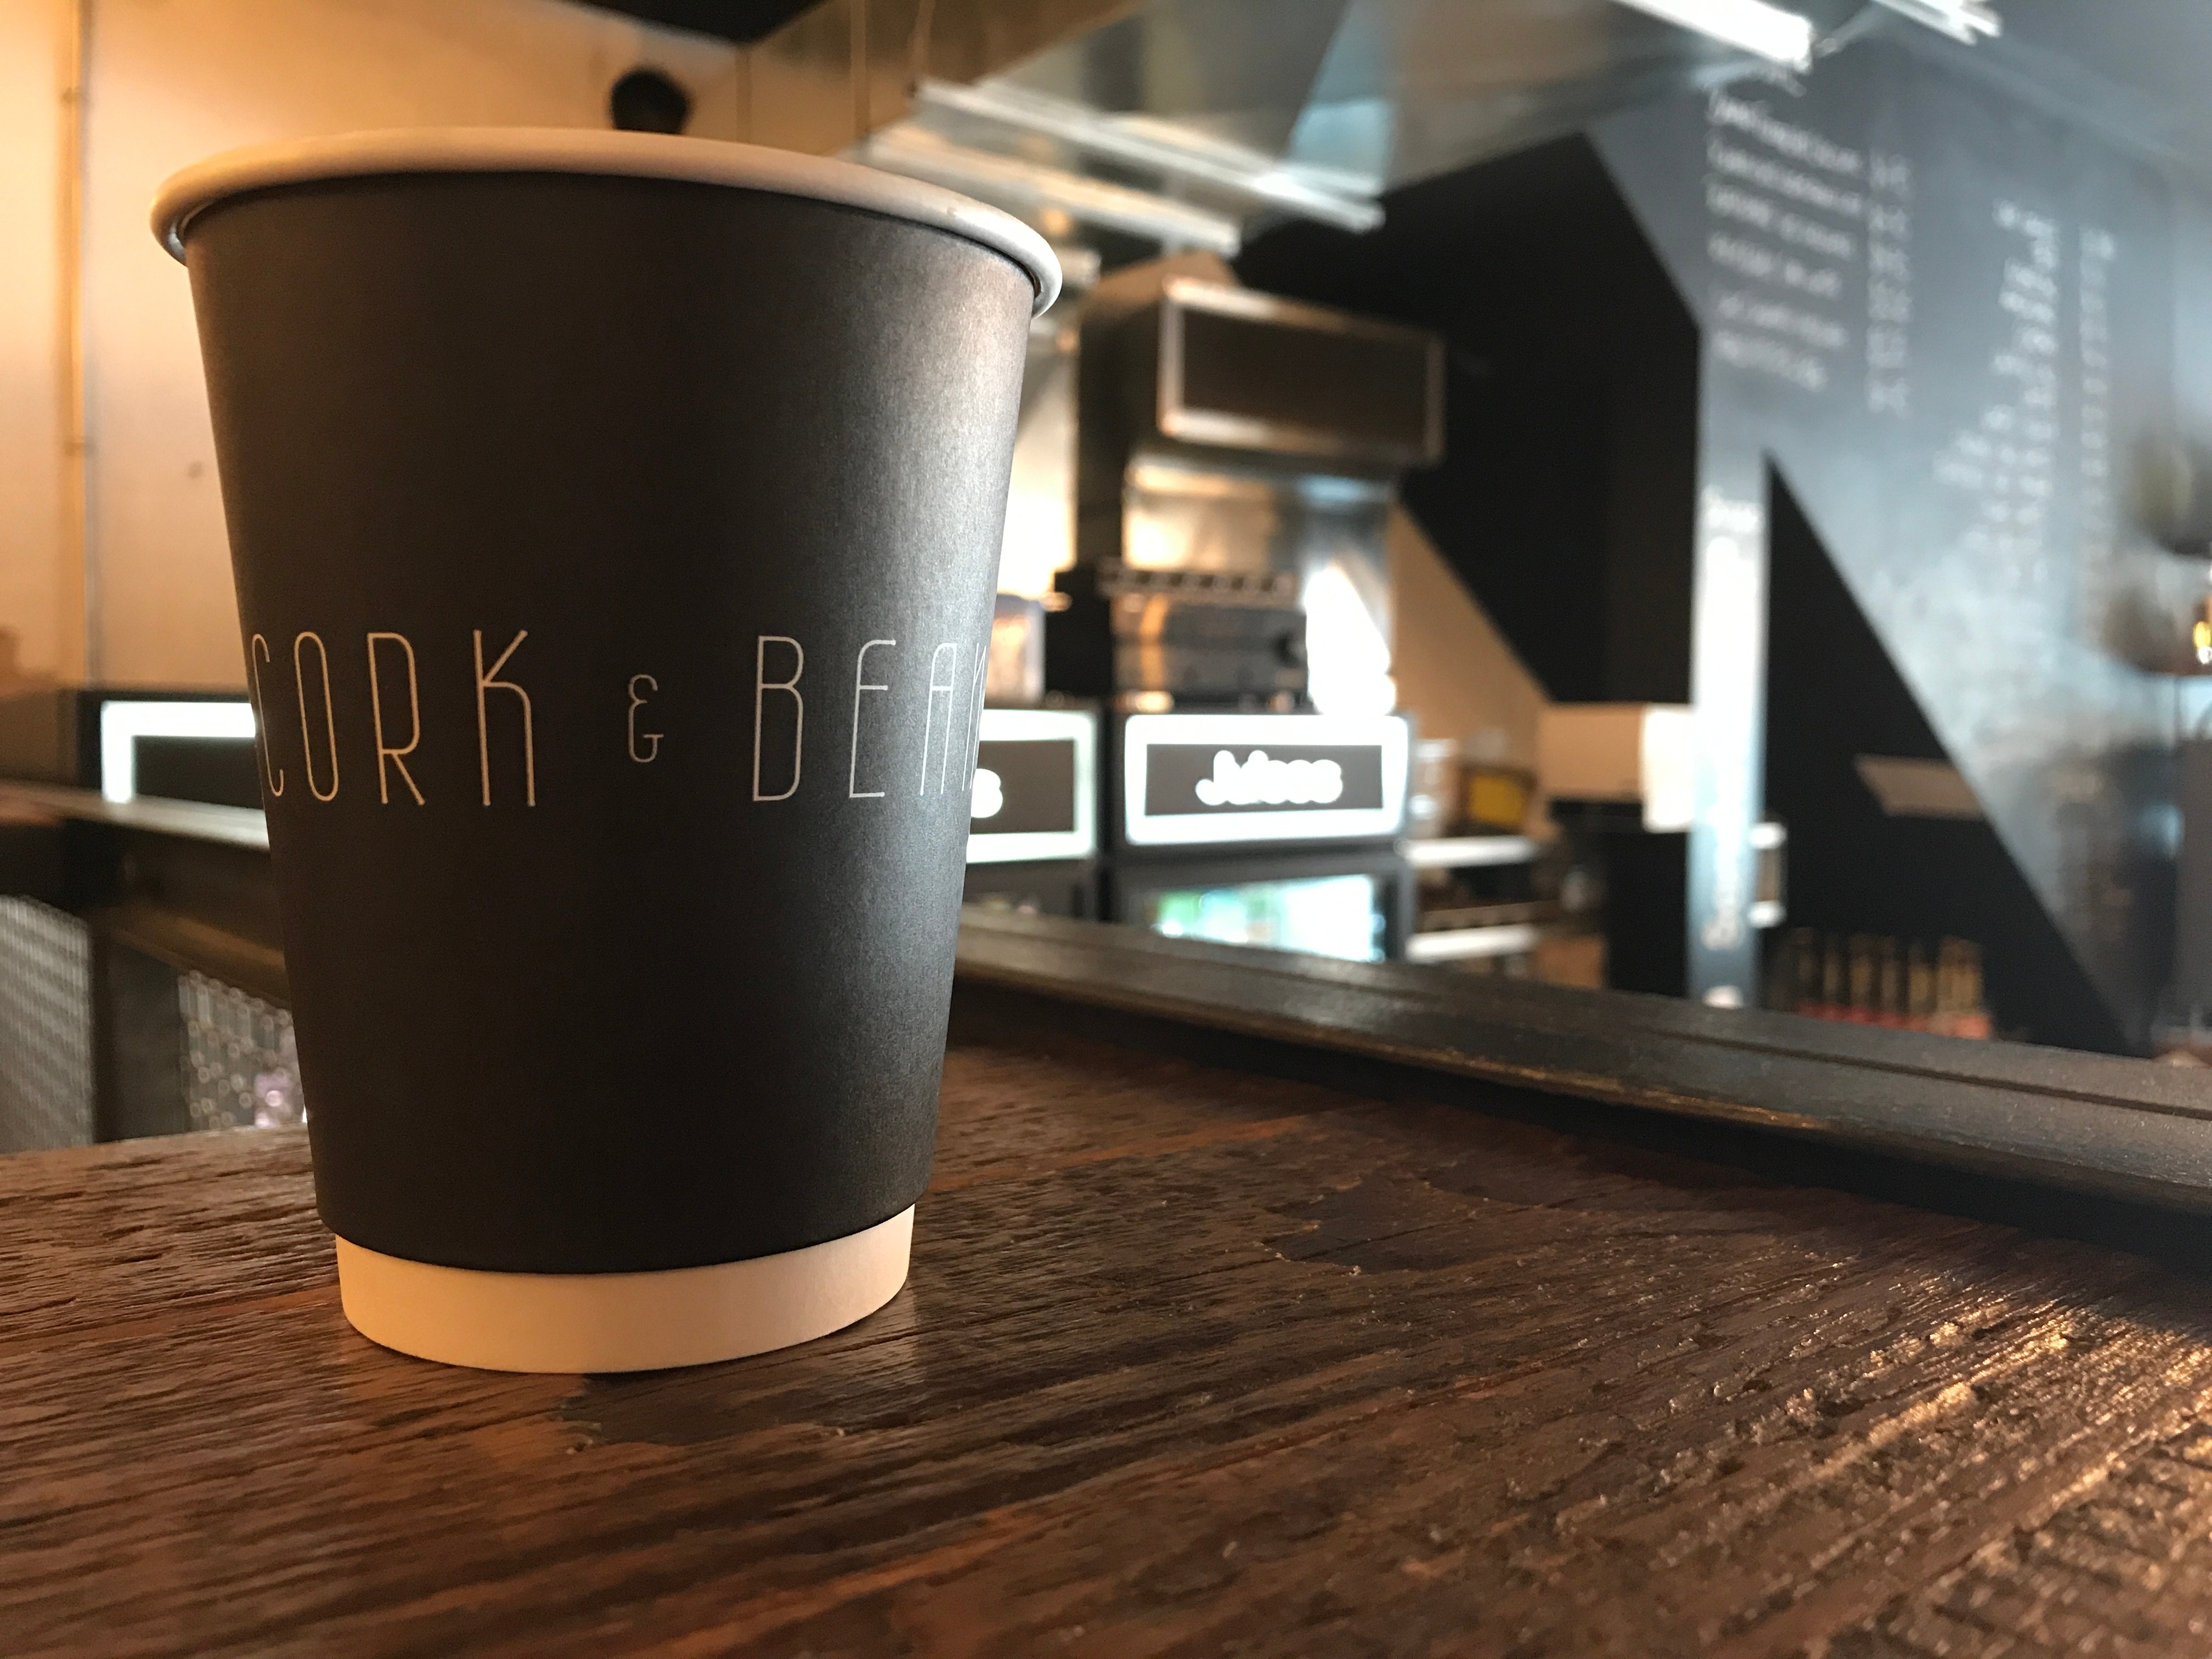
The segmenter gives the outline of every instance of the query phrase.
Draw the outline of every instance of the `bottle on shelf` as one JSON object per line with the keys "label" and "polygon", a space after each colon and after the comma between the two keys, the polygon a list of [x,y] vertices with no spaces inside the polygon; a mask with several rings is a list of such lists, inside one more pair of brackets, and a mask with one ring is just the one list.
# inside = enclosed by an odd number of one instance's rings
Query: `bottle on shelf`
{"label": "bottle on shelf", "polygon": [[1781,942],[1770,981],[1767,1006],[1815,1018],[1979,1039],[1993,1036],[1992,1020],[1985,1001],[1981,948],[1971,941],[1946,937],[1930,951],[1924,941],[1863,933],[1846,936],[1796,928]]}

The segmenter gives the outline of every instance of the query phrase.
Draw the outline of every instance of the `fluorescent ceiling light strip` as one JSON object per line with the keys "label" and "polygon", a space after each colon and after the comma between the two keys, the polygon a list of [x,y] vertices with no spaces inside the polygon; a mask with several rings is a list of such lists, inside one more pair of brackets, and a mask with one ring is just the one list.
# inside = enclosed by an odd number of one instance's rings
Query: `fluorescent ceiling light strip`
{"label": "fluorescent ceiling light strip", "polygon": [[1318,186],[1261,152],[1216,143],[1203,145],[1171,137],[1164,125],[1110,116],[1065,100],[988,82],[972,86],[925,80],[916,89],[915,102],[1045,136],[1091,153],[1197,180],[1251,200],[1354,232],[1371,230],[1381,223],[1383,211],[1373,202],[1371,189],[1358,198]]}
{"label": "fluorescent ceiling light strip", "polygon": [[1620,0],[1641,11],[1778,63],[1802,70],[1809,66],[1815,31],[1809,19],[1764,0]]}
{"label": "fluorescent ceiling light strip", "polygon": [[1057,207],[1078,219],[1136,234],[1232,256],[1241,249],[1241,227],[1233,220],[1155,195],[1066,172],[952,143],[907,121],[874,132],[851,153],[868,164],[983,198],[1020,212]]}
{"label": "fluorescent ceiling light strip", "polygon": [[1995,37],[2002,33],[2001,19],[1986,0],[1880,0],[1881,3],[1894,11],[1966,44],[1974,44],[1981,37]]}
{"label": "fluorescent ceiling light strip", "polygon": [[123,804],[136,798],[136,741],[142,737],[250,740],[256,735],[251,703],[242,701],[173,702],[116,700],[105,702],[100,710],[100,781],[102,796],[112,803]]}

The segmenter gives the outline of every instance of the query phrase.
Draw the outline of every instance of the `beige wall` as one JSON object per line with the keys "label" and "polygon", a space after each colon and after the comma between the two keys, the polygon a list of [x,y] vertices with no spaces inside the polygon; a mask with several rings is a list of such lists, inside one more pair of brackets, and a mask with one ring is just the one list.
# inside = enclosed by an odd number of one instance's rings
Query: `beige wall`
{"label": "beige wall", "polygon": [[[237,685],[242,668],[188,287],[146,228],[146,205],[161,179],[191,160],[234,144],[362,127],[428,123],[602,125],[611,81],[640,62],[662,66],[694,93],[696,132],[739,137],[748,126],[746,75],[732,47],[553,0],[0,0],[0,246],[7,273],[0,310],[0,629],[15,632],[28,668],[126,684]],[[1427,733],[1465,738],[1502,731],[1509,759],[1532,763],[1540,691],[1449,570],[1401,514],[1389,550],[1397,600],[1394,671],[1402,699]],[[73,506],[67,441],[69,107],[64,95],[81,15],[88,52],[80,295],[86,362],[82,380],[90,441],[82,514]],[[82,524],[86,550],[80,574],[74,526]]]}
{"label": "beige wall", "polygon": [[[68,441],[71,421],[68,265],[70,260],[68,209],[73,112],[68,99],[76,17],[70,0],[0,0],[0,629],[13,635],[17,665],[33,673],[73,674],[79,667],[83,615],[76,563],[74,465]],[[0,675],[7,670],[6,641],[0,640]]]}
{"label": "beige wall", "polygon": [[1402,708],[1414,714],[1420,736],[1472,740],[1490,731],[1503,734],[1504,751],[1490,758],[1534,769],[1537,724],[1547,698],[1512,649],[1410,517],[1401,511],[1393,513],[1389,546],[1395,617],[1392,669]]}
{"label": "beige wall", "polygon": [[[550,0],[86,0],[90,8],[83,293],[91,457],[87,489],[94,674],[113,683],[218,686],[240,683],[241,660],[198,349],[185,278],[148,231],[146,205],[163,177],[198,156],[240,143],[368,127],[424,124],[605,125],[607,87],[640,62],[661,66],[694,94],[693,132],[732,137],[739,125],[738,55],[732,47]],[[0,626],[14,625],[16,587],[0,568]]]}

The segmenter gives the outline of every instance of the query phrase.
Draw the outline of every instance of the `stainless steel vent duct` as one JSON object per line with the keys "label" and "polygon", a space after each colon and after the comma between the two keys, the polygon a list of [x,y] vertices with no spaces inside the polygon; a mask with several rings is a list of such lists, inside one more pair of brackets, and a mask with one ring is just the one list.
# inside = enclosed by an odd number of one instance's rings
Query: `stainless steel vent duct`
{"label": "stainless steel vent duct", "polygon": [[1358,231],[1377,223],[1385,190],[1577,131],[1621,108],[1775,69],[1773,61],[1883,28],[1980,40],[1997,27],[1990,0],[824,0],[747,52],[748,134],[757,141],[823,153],[842,150],[886,167],[946,183],[1039,218],[1055,215],[1183,246],[1231,252],[1249,227],[1289,215]]}
{"label": "stainless steel vent duct", "polygon": [[[874,164],[926,175],[1018,208],[1046,204],[1079,220],[1131,230],[1132,191],[1161,208],[1148,234],[1170,245],[1232,252],[1245,228],[1268,218],[1297,216],[1358,232],[1380,222],[1379,196],[1390,186],[1566,133],[1625,105],[1721,82],[1761,66],[1761,58],[1609,0],[1151,0],[977,79],[949,75],[932,51],[902,115],[853,149]],[[1077,180],[1109,185],[1116,193],[1091,211]],[[1194,232],[1193,212],[1212,221]]]}

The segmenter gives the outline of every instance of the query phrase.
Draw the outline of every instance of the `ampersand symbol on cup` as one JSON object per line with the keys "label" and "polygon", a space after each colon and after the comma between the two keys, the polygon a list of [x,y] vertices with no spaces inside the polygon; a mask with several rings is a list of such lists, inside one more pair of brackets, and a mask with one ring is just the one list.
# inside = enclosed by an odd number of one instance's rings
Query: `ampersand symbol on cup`
{"label": "ampersand symbol on cup", "polygon": [[[629,706],[628,711],[629,754],[632,761],[642,763],[650,763],[657,757],[662,734],[658,732],[641,732],[638,728],[638,711],[648,699],[639,692],[641,684],[655,694],[659,688],[655,678],[646,673],[632,676],[629,683]],[[639,750],[641,739],[648,745],[642,753]]]}

